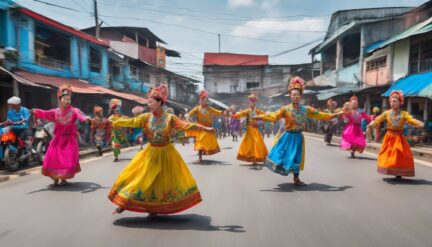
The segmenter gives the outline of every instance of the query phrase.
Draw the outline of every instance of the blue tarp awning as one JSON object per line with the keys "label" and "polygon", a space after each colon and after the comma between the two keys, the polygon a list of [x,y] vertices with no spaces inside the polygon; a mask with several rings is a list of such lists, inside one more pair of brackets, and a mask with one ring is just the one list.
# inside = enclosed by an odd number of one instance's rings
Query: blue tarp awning
{"label": "blue tarp awning", "polygon": [[392,85],[382,96],[388,97],[393,90],[398,90],[402,91],[405,97],[417,97],[415,96],[425,97],[427,92],[425,91],[432,83],[432,72],[425,72],[427,73],[416,74],[407,76],[396,81]]}

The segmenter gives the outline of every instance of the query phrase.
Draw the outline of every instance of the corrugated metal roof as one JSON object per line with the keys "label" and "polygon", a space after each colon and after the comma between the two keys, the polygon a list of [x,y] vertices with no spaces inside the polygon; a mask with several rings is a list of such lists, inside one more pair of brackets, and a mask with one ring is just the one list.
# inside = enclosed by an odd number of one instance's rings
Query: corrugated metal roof
{"label": "corrugated metal roof", "polygon": [[425,72],[427,73],[416,74],[407,76],[396,81],[392,85],[382,96],[388,97],[393,90],[401,90],[404,94],[405,97],[413,97],[417,96],[426,97],[432,98],[432,87],[431,89],[432,81],[432,72]]}
{"label": "corrugated metal roof", "polygon": [[213,66],[211,65],[220,66],[256,66],[267,65],[269,64],[268,55],[254,55],[244,54],[224,53],[204,53],[204,66]]}
{"label": "corrugated metal roof", "polygon": [[133,94],[123,93],[112,90],[99,86],[92,84],[82,80],[57,77],[38,74],[33,73],[25,71],[15,71],[14,74],[26,80],[36,84],[45,85],[57,88],[63,85],[70,85],[74,93],[89,94],[107,94],[126,99],[130,100],[135,101],[141,104],[147,104],[148,100],[139,96]]}
{"label": "corrugated metal roof", "polygon": [[356,85],[345,85],[343,86],[330,89],[322,90],[321,90],[317,96],[318,100],[325,100],[335,96],[358,91],[358,86]]}
{"label": "corrugated metal roof", "polygon": [[389,45],[397,41],[407,38],[411,36],[429,32],[432,31],[432,17],[427,20],[411,27],[411,28],[407,29],[404,31],[390,38],[383,42],[379,45],[370,49],[368,49],[368,52],[371,52]]}

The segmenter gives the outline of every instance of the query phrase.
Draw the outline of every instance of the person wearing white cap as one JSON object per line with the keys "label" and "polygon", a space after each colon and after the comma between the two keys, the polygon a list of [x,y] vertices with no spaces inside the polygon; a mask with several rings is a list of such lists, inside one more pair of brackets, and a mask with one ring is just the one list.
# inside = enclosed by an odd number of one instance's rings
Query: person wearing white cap
{"label": "person wearing white cap", "polygon": [[30,112],[26,107],[21,106],[21,100],[18,96],[14,96],[10,98],[9,98],[7,102],[9,109],[7,115],[7,121],[13,123],[11,127],[16,135],[19,136],[20,139],[25,140],[30,136],[33,134],[29,128]]}

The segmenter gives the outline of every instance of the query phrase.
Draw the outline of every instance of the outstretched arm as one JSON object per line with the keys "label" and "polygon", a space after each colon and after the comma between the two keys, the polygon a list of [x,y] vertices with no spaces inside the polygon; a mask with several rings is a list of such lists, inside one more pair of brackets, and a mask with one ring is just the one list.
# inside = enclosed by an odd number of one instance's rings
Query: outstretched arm
{"label": "outstretched arm", "polygon": [[122,118],[115,121],[112,124],[113,127],[125,127],[138,128],[142,127],[144,123],[148,116],[146,113],[145,113],[133,118]]}

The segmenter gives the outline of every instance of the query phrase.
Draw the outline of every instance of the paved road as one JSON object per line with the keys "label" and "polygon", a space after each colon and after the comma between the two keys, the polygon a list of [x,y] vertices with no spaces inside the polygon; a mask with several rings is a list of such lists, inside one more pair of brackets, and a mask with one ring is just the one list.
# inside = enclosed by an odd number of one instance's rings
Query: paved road
{"label": "paved road", "polygon": [[392,179],[376,174],[375,157],[362,155],[362,159],[351,159],[336,147],[325,146],[323,142],[307,138],[306,168],[301,177],[310,185],[303,187],[292,187],[292,176],[283,177],[266,170],[254,170],[246,164],[235,160],[238,143],[232,143],[227,139],[221,142],[222,153],[209,157],[210,161],[200,166],[190,164],[196,159],[191,146],[178,146],[196,179],[203,196],[203,203],[178,215],[147,219],[145,214],[128,212],[115,216],[110,215],[115,206],[106,199],[109,189],[118,174],[136,151],[131,151],[122,155],[123,160],[119,163],[111,163],[112,155],[82,164],[83,171],[66,187],[49,189],[45,186],[51,181],[38,174],[22,177],[0,184],[0,246],[8,247],[21,246],[186,246],[225,246],[332,246],[411,246],[432,246],[432,167],[416,166],[417,176],[408,182],[397,183]]}

